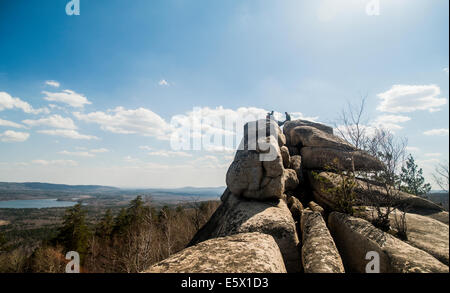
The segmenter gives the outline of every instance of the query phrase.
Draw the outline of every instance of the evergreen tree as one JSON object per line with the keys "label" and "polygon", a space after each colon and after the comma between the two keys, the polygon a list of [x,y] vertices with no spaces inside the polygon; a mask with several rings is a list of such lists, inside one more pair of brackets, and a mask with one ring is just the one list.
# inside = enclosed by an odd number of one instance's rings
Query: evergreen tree
{"label": "evergreen tree", "polygon": [[137,224],[141,223],[149,209],[145,204],[141,196],[137,196],[136,199],[132,200],[127,210],[128,222],[133,225],[133,224]]}
{"label": "evergreen tree", "polygon": [[75,251],[79,253],[82,262],[88,250],[88,241],[90,232],[88,227],[86,223],[86,212],[83,208],[81,203],[79,203],[74,206],[66,210],[63,220],[63,224],[56,238],[56,242],[64,247],[68,251]]}
{"label": "evergreen tree", "polygon": [[408,193],[418,196],[422,196],[427,194],[431,190],[431,186],[429,183],[425,183],[425,179],[423,175],[423,171],[415,162],[414,158],[409,154],[405,167],[403,167],[400,175],[401,185],[401,190]]}
{"label": "evergreen tree", "polygon": [[127,210],[124,208],[122,208],[117,216],[115,217],[114,222],[113,234],[116,235],[118,235],[123,234],[123,233],[128,225],[128,223]]}
{"label": "evergreen tree", "polygon": [[120,235],[127,231],[131,226],[138,225],[144,220],[146,215],[152,211],[148,206],[146,206],[141,196],[137,196],[134,200],[132,200],[127,208],[122,208],[120,212],[115,219],[114,223],[113,234]]}
{"label": "evergreen tree", "polygon": [[113,231],[114,225],[114,218],[110,209],[108,209],[103,217],[97,225],[96,228],[96,235],[101,238],[106,238],[110,237]]}

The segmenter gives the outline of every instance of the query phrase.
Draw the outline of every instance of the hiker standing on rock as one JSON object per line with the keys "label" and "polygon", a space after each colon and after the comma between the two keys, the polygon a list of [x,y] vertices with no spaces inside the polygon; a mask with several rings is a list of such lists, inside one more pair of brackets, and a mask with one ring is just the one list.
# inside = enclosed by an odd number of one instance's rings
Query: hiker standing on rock
{"label": "hiker standing on rock", "polygon": [[286,119],[284,120],[286,121],[277,121],[274,116],[274,111],[272,111],[267,113],[266,120],[274,120],[280,127],[284,125],[286,122],[291,121],[291,117],[289,113],[287,112],[285,112]]}
{"label": "hiker standing on rock", "polygon": [[286,120],[282,122],[278,121],[278,124],[280,127],[284,125],[286,122],[291,121],[291,117],[289,113],[287,112],[285,112],[286,119],[284,119]]}

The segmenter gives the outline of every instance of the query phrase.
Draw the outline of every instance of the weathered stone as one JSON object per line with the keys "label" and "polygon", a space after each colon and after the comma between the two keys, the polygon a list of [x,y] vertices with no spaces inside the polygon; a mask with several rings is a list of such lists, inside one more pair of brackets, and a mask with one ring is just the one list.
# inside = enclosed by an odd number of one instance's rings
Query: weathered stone
{"label": "weathered stone", "polygon": [[305,273],[344,273],[344,267],[339,253],[323,219],[320,213],[312,211],[308,208],[303,211],[301,218],[302,242],[302,256],[303,266]]}
{"label": "weathered stone", "polygon": [[[261,151],[243,150],[238,150],[232,163],[227,171],[226,180],[227,186],[232,193],[248,198],[264,200],[277,198],[281,198],[284,192],[285,182],[288,178],[284,176],[284,169],[280,149],[273,137],[267,138],[267,144],[271,150],[270,153],[261,153]],[[267,156],[271,159],[266,161]]]}
{"label": "weathered stone", "polygon": [[272,236],[261,233],[244,233],[226,237],[213,239],[202,242],[194,246],[187,248],[176,254],[150,267],[145,273],[285,273],[286,271],[282,256],[278,247]]}
{"label": "weathered stone", "polygon": [[369,262],[366,258],[367,253],[373,251],[378,253],[380,257],[380,273],[449,273],[448,267],[426,252],[410,245],[376,228],[366,220],[335,212],[333,212],[328,216],[329,228],[345,264],[347,271],[363,273],[366,272],[366,266]]}
{"label": "weathered stone", "polygon": [[[300,151],[302,159],[303,168],[310,169],[323,170],[329,167],[338,167],[342,170],[353,170],[353,166],[357,170],[373,171],[382,170],[383,166],[380,161],[363,151],[347,151],[324,147],[303,147]],[[339,166],[334,166],[337,159]]]}
{"label": "weathered stone", "polygon": [[230,188],[226,188],[221,197],[220,198],[221,201],[224,202],[227,200],[231,193],[232,192],[228,189]]}
{"label": "weathered stone", "polygon": [[445,211],[432,211],[432,210],[428,212],[423,212],[417,211],[419,212],[414,211],[414,212],[436,220],[448,225],[449,225],[449,213]]}
{"label": "weathered stone", "polygon": [[286,138],[285,136],[281,131],[278,135],[277,139],[278,141],[279,146],[281,147],[286,145]]}
{"label": "weathered stone", "polygon": [[191,241],[190,245],[194,245],[208,239],[227,236],[241,233],[254,232],[260,232],[273,236],[282,254],[288,272],[298,272],[300,269],[300,259],[297,246],[299,242],[294,221],[292,216],[284,200],[279,200],[272,202],[266,202],[247,200],[232,194],[222,203],[210,219],[198,232]]}
{"label": "weathered stone", "polygon": [[[259,120],[249,122],[244,125],[244,141],[246,146],[248,145],[247,142],[254,142],[260,138],[263,137],[273,136],[278,143],[279,147],[285,146],[286,142],[286,138],[282,131],[276,122],[272,120],[261,119]],[[251,148],[250,150],[256,150]]]}
{"label": "weathered stone", "polygon": [[285,169],[284,171],[284,175],[285,189],[286,191],[295,190],[299,184],[299,180],[295,171],[291,169]]}
{"label": "weathered stone", "polygon": [[290,161],[289,168],[294,170],[297,174],[300,183],[303,182],[303,174],[301,157],[297,155],[290,157]]}
{"label": "weathered stone", "polygon": [[280,148],[280,150],[282,158],[284,168],[289,168],[290,162],[290,157],[288,148],[285,146],[284,146]]}
{"label": "weathered stone", "polygon": [[298,120],[289,121],[285,123],[283,127],[283,131],[286,136],[286,137],[289,141],[288,137],[290,133],[291,129],[292,129],[299,126],[309,126],[314,127],[325,132],[329,134],[333,134],[333,128],[325,125],[323,124],[318,123],[305,120],[298,119]]}
{"label": "weathered stone", "polygon": [[293,217],[296,222],[300,222],[300,218],[303,210],[304,209],[302,204],[301,203],[297,198],[293,196],[289,196],[287,202],[289,210],[290,210]]}
{"label": "weathered stone", "polygon": [[291,129],[289,134],[291,146],[292,145],[303,147],[318,147],[331,148],[342,151],[355,151],[356,148],[344,140],[334,135],[325,132],[318,129],[314,127],[308,126],[298,126]]}
{"label": "weathered stone", "polygon": [[324,209],[319,205],[313,201],[310,201],[308,204],[308,206],[312,211],[320,213],[323,217],[324,214]]}
{"label": "weathered stone", "polygon": [[[362,180],[356,179],[355,181],[356,185],[354,190],[355,194],[356,205],[387,206],[385,205],[396,206],[408,206],[408,208],[429,211],[442,211],[441,207],[425,199],[399,191],[388,194],[384,188],[375,185]],[[335,210],[339,199],[326,191],[331,188],[339,186],[341,178],[337,175],[329,172],[322,172],[314,176],[312,172],[308,172],[308,176],[310,184],[313,190],[314,200],[323,207],[333,210]]]}
{"label": "weathered stone", "polygon": [[241,150],[237,150],[234,160],[230,166],[227,172],[226,178],[226,182],[228,187],[232,193],[239,195],[247,191],[258,191],[260,188],[260,183],[263,178],[263,165],[259,158],[259,154],[255,151]]}
{"label": "weathered stone", "polygon": [[[432,218],[412,213],[405,213],[407,233],[407,238],[406,242],[418,248],[427,252],[448,266],[449,263],[449,226]],[[397,223],[399,223],[402,212],[395,209],[389,216],[392,229],[397,230],[398,228]],[[376,216],[376,214],[373,207],[364,207],[365,209],[364,215],[367,220],[372,221]]]}

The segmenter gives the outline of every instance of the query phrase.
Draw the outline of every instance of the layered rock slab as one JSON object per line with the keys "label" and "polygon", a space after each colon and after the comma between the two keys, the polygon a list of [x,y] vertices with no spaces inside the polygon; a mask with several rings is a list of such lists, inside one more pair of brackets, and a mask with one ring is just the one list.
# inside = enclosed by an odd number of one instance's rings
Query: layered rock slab
{"label": "layered rock slab", "polygon": [[295,146],[304,147],[318,147],[331,148],[343,151],[352,151],[356,150],[356,148],[342,139],[332,134],[323,131],[314,127],[310,126],[298,126],[293,128],[289,132],[289,136],[291,145]]}
{"label": "layered rock slab", "polygon": [[448,273],[450,268],[426,252],[410,245],[398,239],[393,236],[378,229],[364,219],[357,218],[344,214],[336,212],[332,212],[328,218],[328,226],[338,249],[348,271],[353,272],[365,273],[367,264],[366,256],[368,252],[377,252],[380,258],[380,273]]}
{"label": "layered rock slab", "polygon": [[294,220],[284,200],[278,200],[270,202],[263,202],[241,198],[228,191],[223,197],[224,201],[219,207],[208,222],[200,229],[191,241],[190,245],[195,245],[203,241],[214,238],[227,236],[241,233],[258,232],[273,236],[280,250],[288,272],[300,272],[300,258],[298,248],[299,240],[297,234]]}
{"label": "layered rock slab", "polygon": [[304,147],[300,149],[301,158],[302,156],[303,167],[307,169],[324,170],[331,167],[336,167],[336,161],[340,170],[352,170],[354,169],[361,171],[376,171],[384,169],[382,163],[365,152],[357,150],[343,150],[326,147]]}
{"label": "layered rock slab", "polygon": [[[355,179],[356,186],[355,189],[356,205],[373,205],[384,206],[387,204],[397,206],[408,206],[408,208],[426,211],[433,211],[438,212],[442,211],[442,207],[428,200],[409,194],[400,191],[396,191],[395,194],[388,194],[384,188],[362,180]],[[331,210],[335,210],[339,199],[335,196],[326,191],[332,188],[339,186],[340,182],[340,177],[336,174],[328,172],[322,172],[318,173],[308,172],[308,179],[313,190],[313,194],[316,202],[323,206]]]}
{"label": "layered rock slab", "polygon": [[[405,241],[415,247],[427,252],[443,263],[449,266],[449,226],[439,221],[429,217],[415,214],[413,213],[405,213],[405,217],[407,230],[407,240]],[[396,229],[395,223],[400,219],[401,211],[395,210],[389,214],[389,216],[392,228]],[[370,207],[364,207],[364,218],[371,221],[375,218],[374,208]]]}
{"label": "layered rock slab", "polygon": [[294,120],[286,122],[283,127],[283,132],[285,135],[287,139],[288,139],[291,130],[296,127],[301,126],[308,126],[316,128],[324,132],[332,135],[333,133],[333,128],[329,126],[323,124],[305,120],[299,119],[298,120]]}
{"label": "layered rock slab", "polygon": [[273,237],[268,234],[256,233],[244,233],[208,240],[191,247],[187,248],[176,254],[150,267],[145,273],[286,273],[286,269],[284,263],[281,253]]}
{"label": "layered rock slab", "polygon": [[325,222],[322,216],[319,212],[315,212],[308,208],[303,210],[301,218],[302,242],[302,261],[305,274],[306,273],[343,273],[345,272],[342,260],[334,242],[329,232]]}

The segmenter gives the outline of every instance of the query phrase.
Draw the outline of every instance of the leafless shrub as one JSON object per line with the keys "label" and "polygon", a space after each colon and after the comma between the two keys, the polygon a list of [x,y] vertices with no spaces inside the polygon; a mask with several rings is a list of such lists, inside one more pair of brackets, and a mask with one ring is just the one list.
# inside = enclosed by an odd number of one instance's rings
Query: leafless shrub
{"label": "leafless shrub", "polygon": [[440,188],[448,193],[449,191],[449,165],[448,160],[447,162],[438,164],[435,168],[435,170],[433,176],[434,180],[436,183]]}

